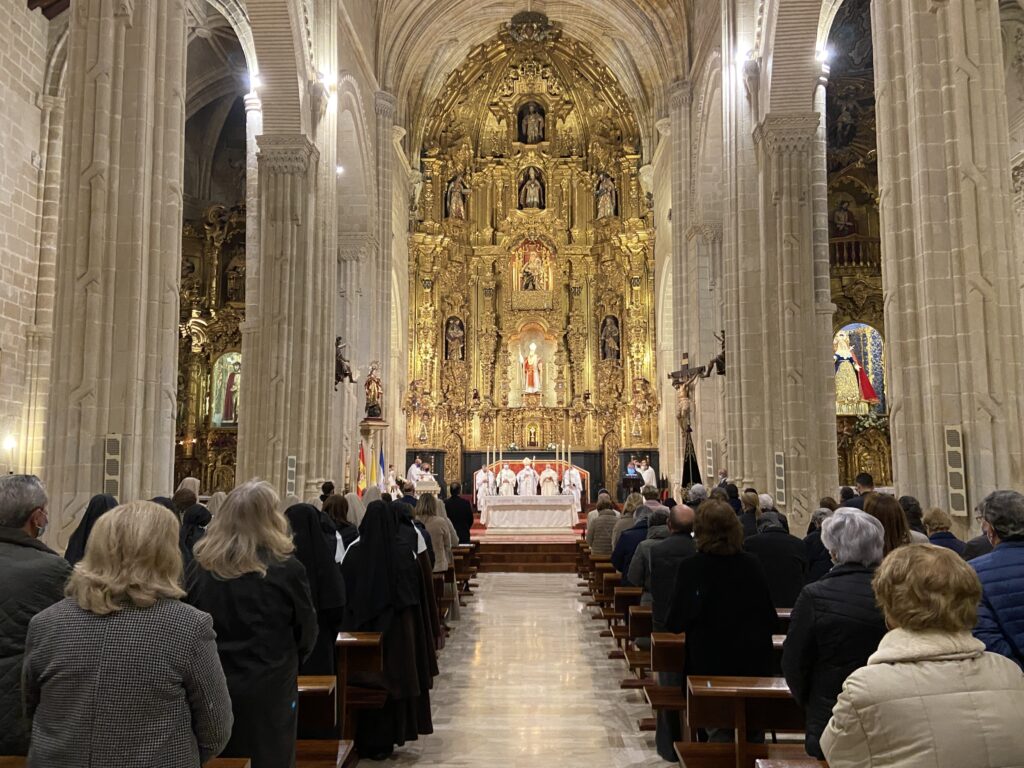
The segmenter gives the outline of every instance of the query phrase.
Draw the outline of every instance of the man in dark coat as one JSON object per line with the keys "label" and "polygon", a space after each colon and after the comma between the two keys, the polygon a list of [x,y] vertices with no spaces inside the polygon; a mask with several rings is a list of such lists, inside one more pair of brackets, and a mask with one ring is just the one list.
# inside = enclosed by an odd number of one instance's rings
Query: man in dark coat
{"label": "man in dark coat", "polygon": [[0,755],[27,755],[32,724],[22,714],[21,673],[29,622],[36,614],[63,599],[65,585],[72,569],[68,562],[39,540],[47,524],[47,496],[38,478],[28,475],[9,475],[0,478],[0,583],[3,595],[0,599]]}
{"label": "man in dark coat", "polygon": [[791,608],[807,581],[808,563],[805,546],[802,540],[788,533],[773,512],[764,512],[758,523],[758,534],[745,540],[744,549],[758,558],[765,569],[773,602],[776,608]]}
{"label": "man in dark coat", "polygon": [[970,561],[976,558],[989,553],[993,550],[992,544],[984,534],[982,534],[965,542],[963,557],[966,561]]}
{"label": "man in dark coat", "polygon": [[628,580],[629,565],[639,544],[646,539],[649,527],[649,515],[644,515],[630,528],[622,532],[613,551],[611,561],[616,570],[623,574],[623,586],[639,586],[630,584]]}
{"label": "man in dark coat", "polygon": [[821,533],[827,548],[836,555],[837,564],[818,581],[804,588],[795,604],[783,651],[782,668],[792,693],[806,712],[805,747],[809,755],[823,759],[819,742],[845,680],[850,673],[864,665],[887,631],[884,618],[876,603],[871,583],[875,568],[881,562],[883,550],[883,528],[876,519],[860,511],[840,510],[824,520]]}
{"label": "man in dark coat", "polygon": [[665,622],[675,587],[676,578],[681,560],[696,554],[696,546],[692,536],[695,512],[690,506],[680,504],[672,509],[668,521],[670,536],[652,547],[649,554],[650,564],[650,581],[652,608],[652,621],[654,631],[665,631]]}
{"label": "man in dark coat", "polygon": [[460,544],[471,544],[470,532],[474,522],[474,516],[471,504],[461,496],[462,489],[460,483],[453,483],[450,487],[450,497],[444,502],[448,518],[452,523],[458,535]]}
{"label": "man in dark coat", "polygon": [[970,563],[977,573],[983,588],[983,594],[974,635],[985,644],[987,650],[1011,658],[1024,669],[1024,494],[1007,490],[990,493],[978,507],[984,532],[994,547],[993,552],[974,559]]}
{"label": "man in dark coat", "polygon": [[855,479],[855,486],[857,495],[841,503],[843,507],[863,510],[865,497],[869,494],[875,491],[873,478],[870,474],[865,472],[857,475]]}

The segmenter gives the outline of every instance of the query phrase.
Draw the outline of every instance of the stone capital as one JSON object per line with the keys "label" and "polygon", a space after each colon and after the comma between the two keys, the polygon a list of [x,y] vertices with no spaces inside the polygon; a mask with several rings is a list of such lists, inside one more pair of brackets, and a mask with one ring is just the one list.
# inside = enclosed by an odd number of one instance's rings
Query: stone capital
{"label": "stone capital", "polygon": [[320,156],[314,144],[304,134],[264,134],[256,138],[259,150],[258,159],[261,172],[288,174],[299,174],[308,172]]}
{"label": "stone capital", "polygon": [[666,117],[658,120],[655,124],[656,129],[661,136],[666,137],[671,136],[671,126],[672,122],[671,118]]}
{"label": "stone capital", "polygon": [[395,96],[385,91],[376,91],[374,99],[374,106],[375,112],[379,117],[394,118],[396,113],[397,101]]}
{"label": "stone capital", "polygon": [[255,90],[246,94],[243,99],[246,112],[262,112],[262,103],[258,94]]}
{"label": "stone capital", "polygon": [[1013,159],[1017,162],[1011,167],[1011,175],[1012,189],[1015,199],[1019,202],[1024,200],[1024,158],[1018,157]]}
{"label": "stone capital", "polygon": [[689,81],[679,80],[672,83],[669,88],[669,106],[672,111],[686,108],[690,106],[692,98],[692,88]]}
{"label": "stone capital", "polygon": [[57,96],[44,93],[38,93],[36,99],[36,105],[42,110],[49,110],[51,111],[64,109],[65,104],[65,100],[64,96]]}
{"label": "stone capital", "polygon": [[779,115],[769,114],[761,124],[755,129],[754,136],[755,143],[762,145],[770,155],[800,154],[809,152],[818,132],[822,116],[816,112],[810,113],[780,114]]}

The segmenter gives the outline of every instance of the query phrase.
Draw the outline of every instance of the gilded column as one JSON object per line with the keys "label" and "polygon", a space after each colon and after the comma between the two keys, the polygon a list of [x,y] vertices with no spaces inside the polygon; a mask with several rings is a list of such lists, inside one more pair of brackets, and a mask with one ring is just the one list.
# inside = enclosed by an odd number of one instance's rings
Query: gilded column
{"label": "gilded column", "polygon": [[[894,477],[898,490],[966,516],[987,493],[998,488],[1019,487],[1024,473],[1022,322],[1021,266],[1015,257],[1004,74],[998,3],[963,0],[880,0],[871,6],[875,50],[883,265]],[[962,429],[966,494],[951,491],[947,481],[946,426]]]}
{"label": "gilded column", "polygon": [[825,192],[815,184],[817,151],[821,114],[815,112],[802,114],[769,115],[756,130],[755,139],[760,149],[762,202],[764,214],[763,250],[765,257],[761,279],[770,310],[762,319],[762,344],[772,364],[762,372],[767,399],[764,415],[769,426],[768,460],[780,451],[785,461],[785,503],[779,506],[802,521],[814,511],[822,490],[837,487],[838,479],[834,429],[831,433],[831,446],[822,444],[821,421],[827,416],[834,421],[834,383],[828,365],[833,351],[821,332],[819,297],[816,284],[814,196]]}
{"label": "gilded column", "polygon": [[53,364],[49,405],[45,478],[50,490],[54,534],[50,538],[62,546],[73,528],[73,516],[103,484],[105,435],[120,436],[120,498],[133,499],[169,493],[172,489],[177,369],[178,288],[181,243],[186,27],[185,0],[159,2],[79,0],[71,12],[68,63],[66,149],[55,304]]}
{"label": "gilded column", "polygon": [[329,376],[333,386],[333,371],[324,370],[324,345],[333,349],[333,339],[318,338],[314,332],[317,307],[312,306],[321,279],[315,224],[317,149],[305,135],[262,134],[259,138],[259,177],[260,252],[258,289],[255,298],[261,308],[257,317],[245,321],[242,395],[239,410],[239,452],[237,477],[241,480],[257,477],[271,481],[283,495],[287,486],[287,458],[296,457],[295,490],[302,492],[307,476],[317,475],[318,450],[304,422],[310,418],[326,418],[326,413],[314,413],[319,380]]}

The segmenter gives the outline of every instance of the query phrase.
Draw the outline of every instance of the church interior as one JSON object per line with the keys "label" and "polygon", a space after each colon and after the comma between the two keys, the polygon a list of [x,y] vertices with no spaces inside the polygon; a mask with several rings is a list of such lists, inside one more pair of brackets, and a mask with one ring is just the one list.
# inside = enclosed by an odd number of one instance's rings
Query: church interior
{"label": "church interior", "polygon": [[[0,579],[20,595],[0,616],[0,766],[349,766],[360,760],[435,766],[499,764],[737,768],[1018,765],[1024,738],[1002,718],[1024,710],[1024,198],[1024,0],[0,0],[0,405]],[[188,612],[171,622],[180,633],[206,618],[190,659],[214,682],[188,691],[193,714],[141,715],[129,682],[165,674],[155,668],[106,673],[89,690],[136,730],[75,732],[74,697],[60,693],[60,629],[85,638],[118,615],[149,628],[166,602]],[[938,712],[893,737],[856,718],[858,684],[881,686],[880,657],[939,631],[976,679],[1008,679],[1000,705],[988,683],[949,722],[989,722],[969,744],[930,743]],[[161,654],[136,628],[128,651],[100,641],[78,661],[100,667]],[[928,689],[929,658],[902,661],[900,688]],[[822,604],[839,596],[836,624],[822,625]],[[171,736],[142,746],[137,736],[156,726]]]}

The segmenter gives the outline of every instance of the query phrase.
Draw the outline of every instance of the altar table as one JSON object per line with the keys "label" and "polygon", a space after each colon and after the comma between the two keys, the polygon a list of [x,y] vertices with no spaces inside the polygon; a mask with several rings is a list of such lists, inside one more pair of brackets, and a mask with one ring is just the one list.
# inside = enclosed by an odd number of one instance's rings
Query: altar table
{"label": "altar table", "polygon": [[575,498],[569,494],[556,496],[497,496],[483,497],[480,501],[481,523],[489,528],[571,528],[580,521],[575,510]]}

